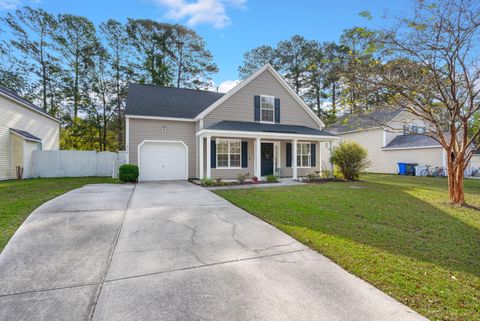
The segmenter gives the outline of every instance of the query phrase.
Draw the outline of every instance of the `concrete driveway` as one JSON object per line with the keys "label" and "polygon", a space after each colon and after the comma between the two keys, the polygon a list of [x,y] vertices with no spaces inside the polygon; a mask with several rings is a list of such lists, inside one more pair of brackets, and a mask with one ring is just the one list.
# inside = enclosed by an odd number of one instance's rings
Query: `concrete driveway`
{"label": "concrete driveway", "polygon": [[326,258],[310,250],[290,237],[203,188],[184,182],[166,182],[131,185],[90,185],[63,195],[43,205],[30,216],[14,236],[0,256],[0,320],[275,320],[349,320],[382,321],[427,320],[370,285],[348,273]]}

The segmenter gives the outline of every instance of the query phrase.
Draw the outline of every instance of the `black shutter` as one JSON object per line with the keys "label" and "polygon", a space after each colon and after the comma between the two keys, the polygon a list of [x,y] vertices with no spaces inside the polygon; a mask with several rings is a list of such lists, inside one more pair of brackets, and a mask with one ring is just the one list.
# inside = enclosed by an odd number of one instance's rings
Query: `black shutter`
{"label": "black shutter", "polygon": [[292,167],[292,144],[290,143],[286,143],[286,167]]}
{"label": "black shutter", "polygon": [[216,168],[216,142],[215,140],[211,140],[211,156],[210,154],[211,160],[211,168]]}
{"label": "black shutter", "polygon": [[260,121],[260,96],[256,95],[255,97],[254,95],[254,121]]}
{"label": "black shutter", "polygon": [[246,141],[242,141],[242,147],[241,145],[242,151],[241,149],[242,157],[242,161],[241,159],[242,164],[241,168],[247,168],[248,166],[248,142]]}
{"label": "black shutter", "polygon": [[280,100],[279,98],[275,98],[275,103],[274,107],[275,105],[274,111],[275,109],[275,123],[280,123]]}
{"label": "black shutter", "polygon": [[315,167],[316,165],[316,145],[315,143],[311,143],[311,167]]}

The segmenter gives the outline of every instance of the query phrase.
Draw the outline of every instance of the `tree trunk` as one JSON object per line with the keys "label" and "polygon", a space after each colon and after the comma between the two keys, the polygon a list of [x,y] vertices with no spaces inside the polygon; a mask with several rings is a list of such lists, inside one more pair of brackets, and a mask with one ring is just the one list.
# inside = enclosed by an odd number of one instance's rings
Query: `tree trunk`
{"label": "tree trunk", "polygon": [[461,159],[452,160],[450,156],[448,163],[448,181],[449,199],[451,204],[455,205],[459,205],[461,206],[466,205],[464,194],[464,189],[463,184],[464,178],[465,162]]}

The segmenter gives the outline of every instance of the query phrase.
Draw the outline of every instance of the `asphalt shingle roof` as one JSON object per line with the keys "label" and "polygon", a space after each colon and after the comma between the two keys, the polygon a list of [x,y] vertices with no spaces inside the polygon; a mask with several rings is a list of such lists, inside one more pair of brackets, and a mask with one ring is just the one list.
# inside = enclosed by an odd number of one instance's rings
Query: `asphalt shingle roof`
{"label": "asphalt shingle roof", "polygon": [[0,87],[0,92],[7,96],[24,104],[36,110],[49,117],[54,118],[54,117],[49,114],[43,109],[38,106],[35,105],[29,101],[24,98],[20,96],[16,93],[6,88],[2,87]]}
{"label": "asphalt shingle roof", "polygon": [[273,124],[253,122],[229,121],[221,121],[206,128],[206,129],[223,130],[236,131],[259,132],[280,133],[284,133],[306,135],[329,136],[336,136],[332,134],[321,130],[320,130],[304,126],[292,125],[277,124]]}
{"label": "asphalt shingle roof", "polygon": [[38,137],[25,131],[12,128],[10,128],[10,130],[20,135],[26,139],[30,140],[41,141],[41,138]]}
{"label": "asphalt shingle roof", "polygon": [[180,118],[194,118],[204,110],[220,98],[225,94],[215,92],[169,87],[130,83],[128,90],[128,94],[126,102],[126,115],[150,116]]}
{"label": "asphalt shingle roof", "polygon": [[385,125],[389,122],[401,112],[401,110],[388,108],[389,109],[382,109],[374,111],[369,113],[359,114],[349,114],[344,116],[339,119],[332,125],[325,130],[331,133],[336,134],[340,134],[346,132],[370,129],[372,128],[379,127]]}
{"label": "asphalt shingle roof", "polygon": [[441,146],[437,141],[432,138],[428,136],[416,134],[407,134],[403,135],[396,136],[388,145],[384,147],[385,149],[392,148],[401,148],[418,147],[422,147]]}

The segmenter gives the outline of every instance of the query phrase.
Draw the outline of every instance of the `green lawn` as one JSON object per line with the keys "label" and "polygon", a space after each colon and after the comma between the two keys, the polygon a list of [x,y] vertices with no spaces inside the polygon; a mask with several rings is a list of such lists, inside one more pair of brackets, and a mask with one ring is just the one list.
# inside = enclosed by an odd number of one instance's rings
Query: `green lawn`
{"label": "green lawn", "polygon": [[[480,211],[469,208],[453,207],[449,205],[445,179],[435,178],[402,177],[391,175],[370,175],[361,176],[363,181],[355,183],[343,182],[300,186],[216,191],[217,194],[291,235],[295,238],[333,260],[347,270],[372,284],[432,320],[480,320]],[[467,180],[465,184],[467,202],[480,208],[480,180]]]}
{"label": "green lawn", "polygon": [[17,180],[0,181],[0,252],[4,248],[8,241],[29,214],[36,208],[45,202],[57,196],[69,191],[83,186],[87,184],[102,183],[118,183],[115,179],[99,177],[84,177],[80,178],[55,178],[33,179],[17,181]]}

